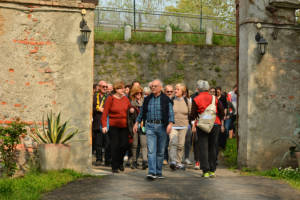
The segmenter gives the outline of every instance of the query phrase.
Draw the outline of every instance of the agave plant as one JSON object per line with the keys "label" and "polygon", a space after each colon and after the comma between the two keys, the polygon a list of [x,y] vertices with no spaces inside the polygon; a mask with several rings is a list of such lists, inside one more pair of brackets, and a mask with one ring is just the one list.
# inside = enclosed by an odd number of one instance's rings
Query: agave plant
{"label": "agave plant", "polygon": [[298,123],[297,127],[294,131],[293,136],[287,136],[281,137],[277,139],[276,139],[272,142],[273,144],[278,142],[281,141],[286,141],[290,142],[293,146],[290,146],[288,151],[284,154],[281,162],[283,162],[290,154],[290,156],[294,156],[295,154],[295,152],[300,152],[300,115],[298,114],[297,113]]}
{"label": "agave plant", "polygon": [[61,123],[61,116],[60,112],[57,116],[51,112],[51,113],[47,115],[47,127],[45,127],[45,123],[43,115],[42,124],[42,130],[41,132],[38,128],[36,124],[35,126],[35,130],[31,133],[31,137],[38,143],[43,144],[43,143],[48,144],[64,144],[67,142],[76,135],[79,131],[79,130],[74,128],[70,128],[68,125],[68,121]]}

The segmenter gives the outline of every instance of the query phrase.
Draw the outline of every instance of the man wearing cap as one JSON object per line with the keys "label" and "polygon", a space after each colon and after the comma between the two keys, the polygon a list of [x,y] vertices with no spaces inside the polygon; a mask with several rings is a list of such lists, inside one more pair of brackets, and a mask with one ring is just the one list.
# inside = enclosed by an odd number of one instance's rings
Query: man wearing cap
{"label": "man wearing cap", "polygon": [[[199,158],[194,159],[200,161],[200,167],[203,172],[203,177],[207,178],[211,177],[212,178],[216,177],[215,173],[216,169],[216,149],[218,140],[218,136],[220,131],[221,126],[224,122],[223,123],[224,113],[224,109],[220,101],[215,97],[216,113],[216,118],[212,130],[208,133],[204,131],[197,127],[195,122],[193,125],[192,130],[196,135],[198,139],[195,144],[195,152],[196,150],[200,153],[198,154]],[[199,95],[195,97],[192,103],[191,116],[191,120],[196,120],[200,114],[204,112],[207,107],[212,104],[213,96],[209,92],[209,84],[207,81],[199,80],[197,83],[197,88],[199,92]]]}
{"label": "man wearing cap", "polygon": [[147,178],[151,180],[158,178],[159,179],[163,179],[162,170],[163,161],[164,157],[164,153],[167,136],[171,131],[172,127],[174,123],[174,115],[173,108],[170,98],[161,92],[163,86],[161,80],[154,80],[151,85],[151,89],[152,93],[148,96],[145,99],[142,107],[133,129],[134,133],[136,133],[138,128],[138,123],[144,122],[146,130],[147,141],[148,153],[148,173]]}

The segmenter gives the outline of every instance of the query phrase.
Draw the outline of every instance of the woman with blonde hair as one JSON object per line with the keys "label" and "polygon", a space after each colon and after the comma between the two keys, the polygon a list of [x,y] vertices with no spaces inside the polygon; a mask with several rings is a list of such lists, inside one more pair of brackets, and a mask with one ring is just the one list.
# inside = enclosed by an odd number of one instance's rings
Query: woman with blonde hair
{"label": "woman with blonde hair", "polygon": [[111,144],[112,164],[112,173],[118,173],[118,170],[124,171],[123,158],[128,147],[128,134],[129,136],[127,121],[127,112],[130,107],[129,99],[125,95],[125,86],[123,82],[117,82],[113,85],[115,93],[107,98],[106,102],[104,106],[104,109],[102,117],[102,131],[105,135],[107,132],[107,116],[109,116],[109,136]]}
{"label": "woman with blonde hair", "polygon": [[169,151],[170,168],[174,170],[177,169],[185,169],[184,165],[182,163],[182,159],[183,159],[185,139],[189,123],[189,116],[191,108],[191,104],[187,97],[186,96],[187,90],[185,85],[183,84],[176,84],[175,89],[175,96],[173,100],[173,107],[174,113],[175,123],[170,134]]}
{"label": "woman with blonde hair", "polygon": [[145,169],[147,168],[147,145],[145,132],[141,129],[143,129],[142,125],[141,128],[140,126],[137,133],[133,133],[133,127],[136,121],[136,119],[138,115],[143,104],[143,89],[139,86],[135,86],[131,88],[130,95],[131,107],[128,114],[128,124],[129,130],[131,133],[133,137],[132,148],[131,147],[132,153],[132,160],[131,167],[132,169],[137,168],[137,150],[138,144],[139,142],[141,146],[142,160],[143,158],[142,164],[142,168]]}

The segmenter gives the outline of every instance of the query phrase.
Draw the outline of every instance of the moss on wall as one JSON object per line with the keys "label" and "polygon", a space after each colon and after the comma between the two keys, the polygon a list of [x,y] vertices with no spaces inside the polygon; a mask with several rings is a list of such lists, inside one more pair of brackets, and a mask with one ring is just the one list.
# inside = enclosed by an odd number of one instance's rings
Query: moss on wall
{"label": "moss on wall", "polygon": [[95,69],[94,78],[95,82],[103,79],[113,83],[116,80],[123,80],[127,83],[131,83],[135,79],[145,85],[152,80],[159,77],[165,84],[173,84],[181,82],[185,82],[189,88],[194,88],[197,80],[202,79],[209,80],[212,86],[220,85],[224,88],[230,88],[236,83],[235,78],[235,47],[211,47],[188,45],[179,45],[165,44],[165,45],[117,43],[95,43]]}

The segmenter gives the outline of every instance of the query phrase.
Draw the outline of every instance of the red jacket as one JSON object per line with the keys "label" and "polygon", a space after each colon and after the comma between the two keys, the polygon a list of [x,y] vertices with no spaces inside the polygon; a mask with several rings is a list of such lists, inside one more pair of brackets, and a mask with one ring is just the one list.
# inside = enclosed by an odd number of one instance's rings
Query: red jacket
{"label": "red jacket", "polygon": [[[207,107],[211,104],[212,100],[212,95],[209,94],[209,92],[201,92],[198,96],[194,98],[194,101],[197,107],[197,113],[199,113],[200,114],[204,112]],[[216,110],[216,117],[215,124],[221,125],[221,123],[220,116],[223,120],[222,114],[224,117],[224,110],[222,106],[219,102],[217,97],[215,97],[215,104],[217,109]],[[193,109],[192,107],[192,111],[193,113]],[[221,117],[220,115],[221,113]]]}
{"label": "red jacket", "polygon": [[104,110],[102,116],[102,127],[106,127],[107,125],[107,114],[109,117],[109,126],[117,127],[122,128],[126,128],[127,126],[127,112],[131,104],[130,103],[129,99],[125,96],[124,96],[120,99],[118,99],[112,96],[109,96],[106,101],[104,106]]}

